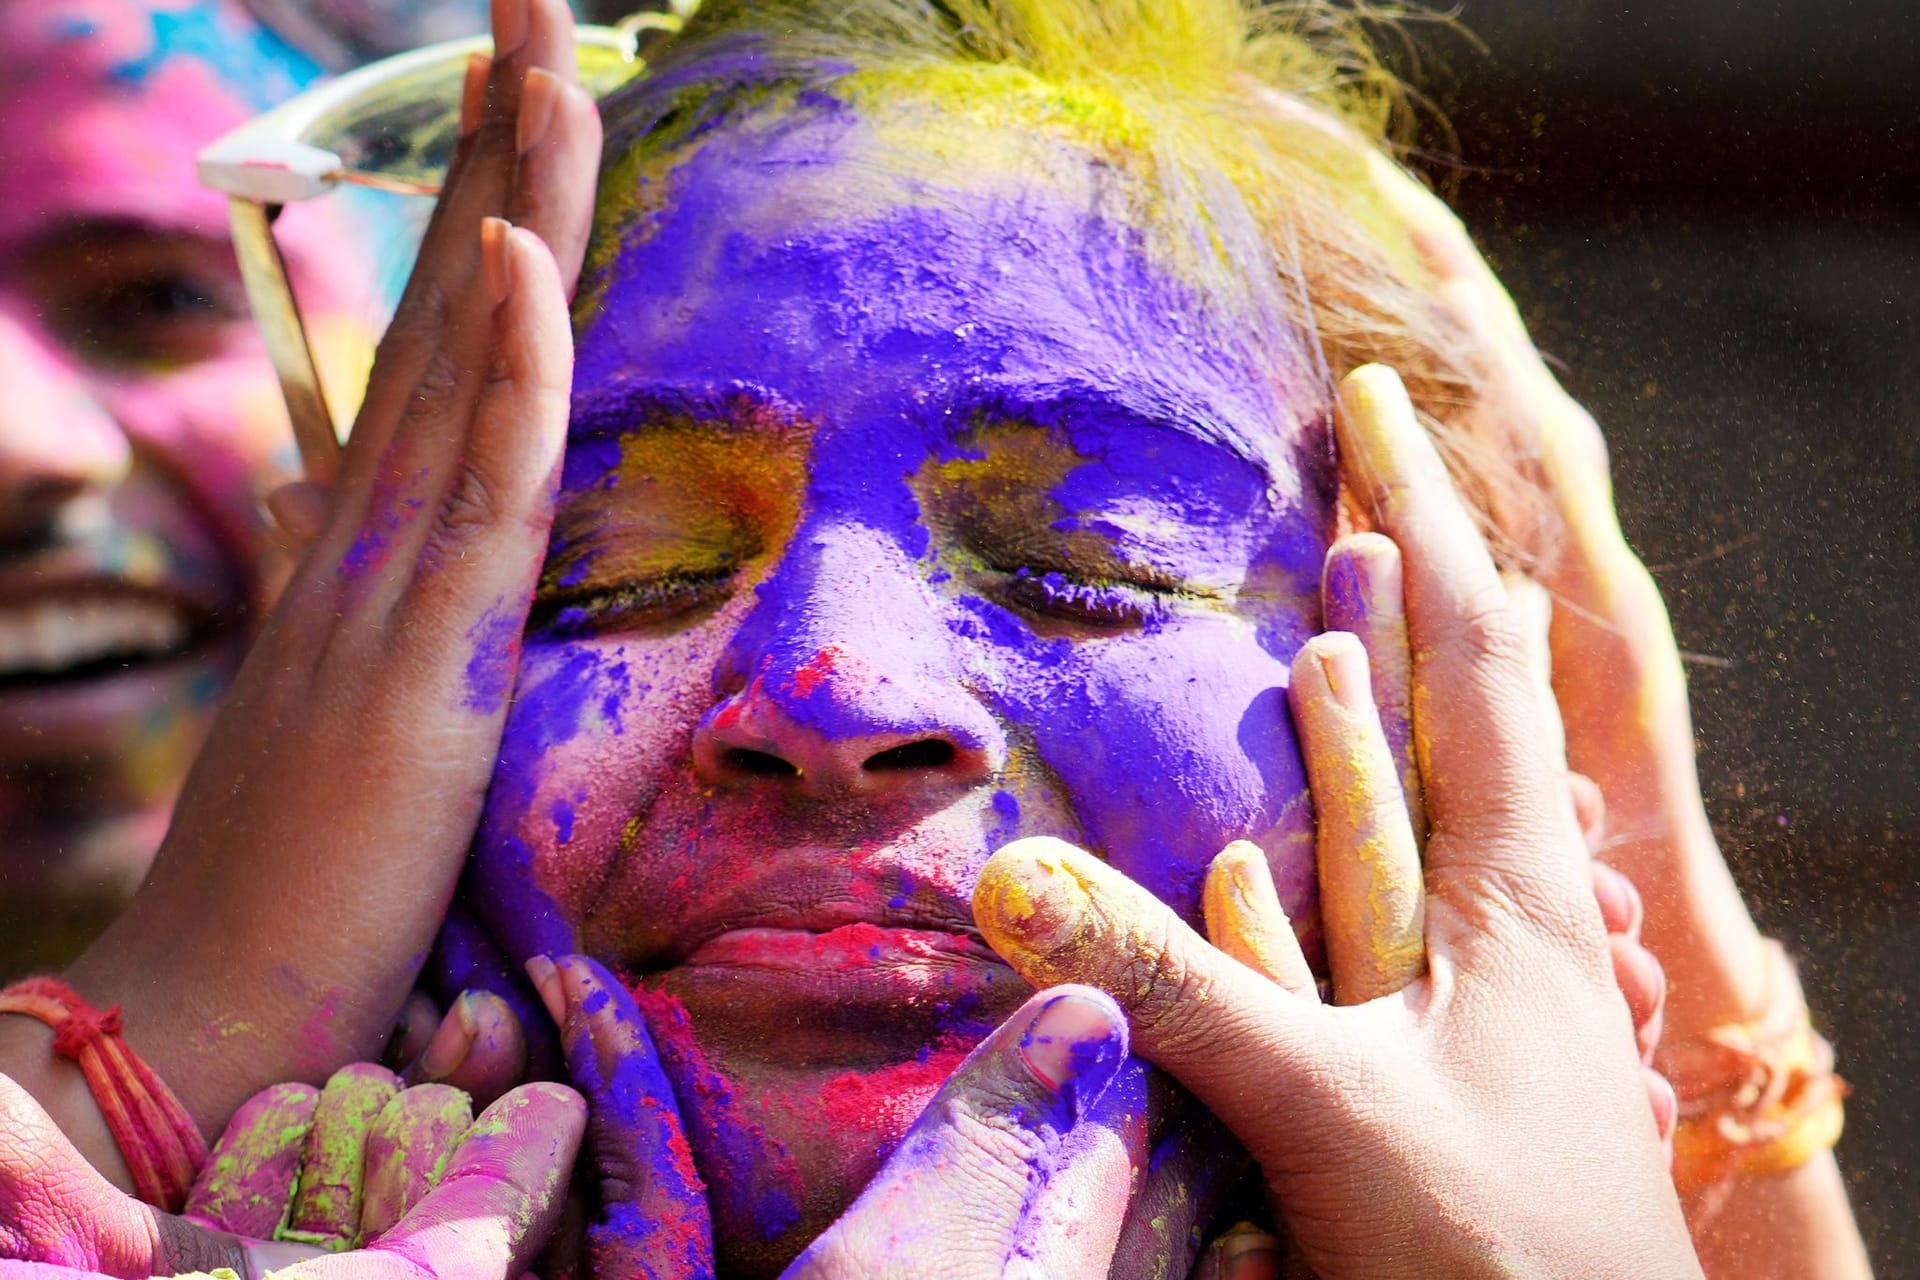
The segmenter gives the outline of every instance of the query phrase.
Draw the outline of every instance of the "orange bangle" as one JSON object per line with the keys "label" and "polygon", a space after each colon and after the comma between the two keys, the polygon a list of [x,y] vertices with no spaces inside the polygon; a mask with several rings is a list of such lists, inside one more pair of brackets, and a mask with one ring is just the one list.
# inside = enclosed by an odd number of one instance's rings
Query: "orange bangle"
{"label": "orange bangle", "polygon": [[62,982],[49,976],[22,980],[0,991],[0,1013],[23,1014],[43,1022],[55,1030],[54,1052],[78,1064],[114,1138],[131,1171],[136,1192],[143,1201],[177,1214],[184,1207],[198,1170],[207,1158],[207,1146],[195,1123],[170,1089],[122,1040],[120,1007],[99,1011]]}
{"label": "orange bangle", "polygon": [[1833,1049],[1813,1028],[1794,967],[1777,941],[1764,940],[1768,979],[1761,1012],[1749,1021],[1725,1024],[1694,1040],[1664,1047],[1660,1066],[1675,1088],[1680,1113],[1674,1137],[1674,1179],[1682,1195],[1694,1195],[1741,1175],[1784,1174],[1835,1144],[1842,1132],[1847,1085],[1834,1071]]}

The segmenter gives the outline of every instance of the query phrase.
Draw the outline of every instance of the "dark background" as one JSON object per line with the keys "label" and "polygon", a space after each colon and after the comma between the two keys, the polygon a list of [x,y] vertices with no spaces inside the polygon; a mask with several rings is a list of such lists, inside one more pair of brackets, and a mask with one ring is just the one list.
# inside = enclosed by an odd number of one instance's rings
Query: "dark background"
{"label": "dark background", "polygon": [[1913,1031],[1920,990],[1920,735],[1915,676],[1920,618],[1920,21],[1894,0],[1463,0],[1459,20],[1485,47],[1439,29],[1421,29],[1419,79],[1459,137],[1454,198],[1570,389],[1595,412],[1610,436],[1624,524],[1667,596],[1690,670],[1706,794],[1729,860],[1762,925],[1799,956],[1811,1006],[1855,1089],[1839,1154],[1880,1277],[1920,1277],[1920,1037]]}

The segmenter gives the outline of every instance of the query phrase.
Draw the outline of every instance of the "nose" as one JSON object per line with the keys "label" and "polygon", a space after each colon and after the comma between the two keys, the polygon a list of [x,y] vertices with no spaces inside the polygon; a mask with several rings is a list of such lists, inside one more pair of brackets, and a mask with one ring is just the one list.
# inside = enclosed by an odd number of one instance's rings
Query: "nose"
{"label": "nose", "polygon": [[963,684],[939,607],[910,560],[871,530],[842,530],[808,540],[760,588],[759,603],[733,639],[716,675],[718,699],[694,735],[695,766],[709,785],[746,789],[780,788],[810,795],[870,795],[906,792],[938,793],[993,777],[1005,764],[1006,741],[999,724]]}
{"label": "nose", "polygon": [[0,302],[0,551],[46,539],[62,515],[85,495],[107,489],[124,473],[131,459],[127,437],[90,394],[84,376],[27,310]]}

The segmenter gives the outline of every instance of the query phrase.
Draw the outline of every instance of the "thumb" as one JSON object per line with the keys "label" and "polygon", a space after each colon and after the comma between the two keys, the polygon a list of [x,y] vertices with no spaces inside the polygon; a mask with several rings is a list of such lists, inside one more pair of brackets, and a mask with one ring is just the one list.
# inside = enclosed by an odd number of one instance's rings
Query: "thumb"
{"label": "thumb", "polygon": [[[1092,988],[1068,986],[1037,994],[979,1045],[944,1084],[859,1199],[785,1273],[788,1280],[838,1280],[842,1277],[1000,1276],[1017,1272],[1019,1245],[1031,1243],[1031,1223],[1061,1216],[1046,1194],[1058,1186],[1076,1200],[1094,1201],[1074,1165],[1079,1121],[1091,1119],[1128,1060],[1126,1022],[1112,1000]],[[1119,1225],[1117,1213],[1100,1249],[1084,1235],[1077,1243],[1087,1273],[1104,1277]]]}
{"label": "thumb", "polygon": [[241,1271],[248,1265],[237,1240],[223,1233],[205,1230],[151,1207],[114,1187],[84,1159],[33,1097],[10,1078],[0,1074],[0,1252],[11,1259],[126,1277],[160,1275],[228,1267]]}

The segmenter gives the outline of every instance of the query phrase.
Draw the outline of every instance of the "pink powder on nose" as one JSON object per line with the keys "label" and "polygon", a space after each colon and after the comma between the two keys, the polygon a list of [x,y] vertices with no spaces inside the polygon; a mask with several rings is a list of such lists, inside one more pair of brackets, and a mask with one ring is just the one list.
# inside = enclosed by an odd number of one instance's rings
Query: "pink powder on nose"
{"label": "pink powder on nose", "polygon": [[795,695],[802,698],[810,697],[823,683],[835,674],[838,665],[846,655],[838,645],[828,645],[821,648],[815,656],[795,670],[792,681],[792,688]]}

